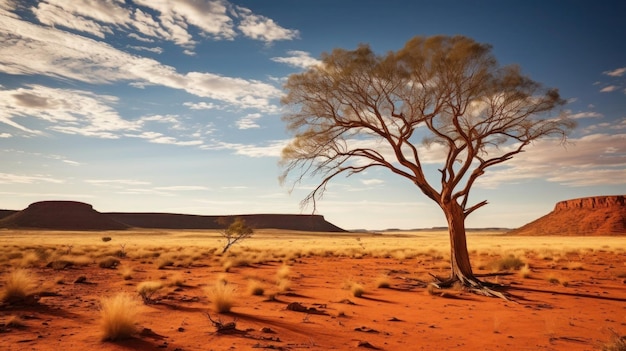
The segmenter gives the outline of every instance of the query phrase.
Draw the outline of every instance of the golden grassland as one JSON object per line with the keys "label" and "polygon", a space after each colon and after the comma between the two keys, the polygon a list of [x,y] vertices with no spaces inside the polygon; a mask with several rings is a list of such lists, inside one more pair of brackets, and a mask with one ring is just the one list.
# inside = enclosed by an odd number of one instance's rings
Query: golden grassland
{"label": "golden grassland", "polygon": [[[184,304],[199,304],[198,311],[211,310],[217,314],[231,313],[231,309],[251,311],[238,315],[254,320],[250,313],[281,313],[252,301],[273,302],[299,296],[303,289],[321,289],[311,293],[323,299],[330,290],[328,300],[345,293],[350,299],[381,303],[387,300],[370,297],[384,295],[402,299],[402,289],[419,290],[446,298],[459,299],[459,292],[451,291],[441,293],[420,284],[428,279],[430,273],[446,276],[449,268],[449,239],[446,231],[395,231],[372,233],[323,233],[265,229],[255,231],[254,236],[233,247],[226,253],[221,253],[224,243],[219,231],[205,230],[142,230],[83,232],[23,230],[0,230],[0,310],[32,295],[39,297],[56,290],[66,291],[56,301],[79,298],[72,293],[98,291],[100,316],[100,340],[122,340],[137,334],[137,313],[145,316],[172,302],[166,298],[187,293],[194,296],[180,296]],[[578,272],[587,272],[591,264],[597,269],[611,268],[600,278],[613,282],[626,282],[626,262],[613,258],[626,255],[626,237],[517,237],[493,230],[468,232],[467,240],[473,267],[478,273],[509,272],[509,280],[519,286],[527,285],[530,289],[571,289],[562,296],[573,295],[573,287],[582,289],[587,283],[577,277]],[[339,318],[339,327],[360,307],[330,301],[337,306],[329,321]],[[22,323],[16,313],[0,314],[0,330]],[[87,280],[98,279],[101,285],[74,286],[70,284],[78,275],[87,274]],[[359,260],[369,258],[373,266],[359,266]],[[603,260],[608,255],[617,263],[608,267]],[[89,300],[90,305],[82,313],[93,315],[93,301]],[[31,278],[30,272],[39,273],[38,287]],[[112,293],[120,288],[136,297]],[[197,318],[188,313],[183,320]],[[309,323],[309,312],[301,323]],[[334,264],[342,264],[344,268],[335,268]],[[471,309],[472,298],[466,298]],[[258,312],[258,308],[270,309],[263,312]],[[618,296],[622,288],[617,285]]]}

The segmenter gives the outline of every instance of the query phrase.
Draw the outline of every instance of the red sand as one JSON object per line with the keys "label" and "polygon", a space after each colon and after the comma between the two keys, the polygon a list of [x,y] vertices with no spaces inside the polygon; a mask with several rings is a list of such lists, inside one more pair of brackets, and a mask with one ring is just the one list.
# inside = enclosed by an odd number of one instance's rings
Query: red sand
{"label": "red sand", "polygon": [[[257,349],[298,350],[347,350],[375,348],[386,350],[598,350],[611,338],[611,330],[626,335],[626,289],[624,255],[600,251],[583,256],[583,270],[566,269],[567,265],[540,260],[531,263],[534,271],[529,279],[514,275],[499,277],[499,282],[510,284],[515,303],[453,290],[447,297],[429,295],[422,282],[429,281],[428,272],[443,274],[431,259],[399,261],[395,259],[311,257],[296,260],[291,267],[291,292],[277,295],[277,301],[269,301],[267,295],[273,293],[279,262],[236,268],[225,274],[226,280],[237,287],[238,303],[229,314],[214,313],[204,290],[224,272],[216,262],[207,259],[192,267],[158,270],[155,264],[137,259],[122,259],[122,265],[135,267],[134,279],[126,281],[121,278],[119,270],[99,268],[96,264],[57,271],[47,268],[33,269],[42,282],[61,276],[66,283],[52,288],[60,296],[45,296],[34,306],[0,306],[0,326],[11,315],[22,316],[26,327],[0,327],[0,350],[61,350],[74,351],[97,350],[246,350]],[[137,284],[145,280],[166,278],[176,273],[183,275],[185,285],[176,289],[168,288],[159,295],[157,305],[142,305],[137,325],[142,332],[132,339],[118,342],[101,342],[99,335],[99,298],[123,291],[135,294]],[[236,321],[236,332],[228,334],[218,334],[206,316],[207,312],[225,322]],[[246,291],[247,279],[252,277],[264,280],[267,288],[264,296],[250,296]],[[362,283],[368,291],[359,299],[343,288],[347,279]],[[315,308],[320,314],[288,310],[287,305],[292,302]],[[382,274],[388,274],[391,288],[375,288],[374,281]],[[566,287],[547,280],[551,274],[569,282]],[[88,284],[73,284],[78,276],[86,276]]]}

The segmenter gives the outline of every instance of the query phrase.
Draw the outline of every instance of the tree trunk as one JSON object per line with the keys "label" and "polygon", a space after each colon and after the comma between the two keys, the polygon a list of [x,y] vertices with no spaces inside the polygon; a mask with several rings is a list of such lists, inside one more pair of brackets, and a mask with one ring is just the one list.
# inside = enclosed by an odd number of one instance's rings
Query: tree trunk
{"label": "tree trunk", "polygon": [[483,282],[476,277],[473,272],[471,266],[466,242],[465,215],[462,207],[454,201],[450,201],[441,205],[447,220],[450,239],[451,265],[451,275],[447,281],[440,281],[434,284],[437,288],[449,287],[456,282],[460,283],[471,291],[487,296],[494,296],[509,300],[503,293],[493,290],[490,287],[498,285],[489,283]]}
{"label": "tree trunk", "polygon": [[467,250],[465,223],[465,217],[461,206],[453,202],[443,208],[447,220],[450,239],[451,261],[451,280],[457,280],[465,284],[467,280],[474,280],[476,279],[473,273],[470,262],[468,248]]}

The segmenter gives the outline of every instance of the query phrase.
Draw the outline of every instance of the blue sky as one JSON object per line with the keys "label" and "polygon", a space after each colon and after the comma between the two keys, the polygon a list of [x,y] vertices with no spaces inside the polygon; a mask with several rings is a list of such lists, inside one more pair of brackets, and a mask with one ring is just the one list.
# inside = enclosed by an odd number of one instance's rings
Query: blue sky
{"label": "blue sky", "polygon": [[[164,212],[211,215],[261,213],[310,213],[311,209],[300,210],[299,202],[310,189],[311,182],[293,190],[278,183],[280,149],[288,142],[279,101],[286,77],[318,62],[320,55],[335,48],[353,49],[366,42],[378,53],[400,49],[413,35],[464,35],[493,46],[493,52],[501,64],[519,64],[526,75],[550,87],[558,88],[568,102],[563,109],[579,122],[565,148],[549,140],[537,142],[518,157],[497,168],[490,169],[476,185],[471,200],[491,203],[469,216],[467,224],[472,227],[518,227],[549,212],[557,201],[580,197],[626,193],[626,24],[626,3],[619,1],[391,1],[283,0],[260,1],[158,0],[58,0],[24,1],[0,0],[0,209],[22,209],[40,200],[73,200],[91,203],[97,211]],[[317,209],[331,222],[346,229],[422,228],[446,224],[439,208],[407,181],[382,169],[334,181]]]}

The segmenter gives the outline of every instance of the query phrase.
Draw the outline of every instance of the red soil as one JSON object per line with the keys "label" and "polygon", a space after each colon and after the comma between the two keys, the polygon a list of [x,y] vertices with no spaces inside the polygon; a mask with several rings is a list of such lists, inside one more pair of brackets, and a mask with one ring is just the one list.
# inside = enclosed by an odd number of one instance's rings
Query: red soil
{"label": "red soil", "polygon": [[[7,351],[28,350],[60,350],[73,351],[96,350],[247,350],[256,349],[295,350],[354,350],[358,349],[405,350],[597,350],[611,338],[611,330],[626,335],[626,271],[623,254],[597,251],[582,257],[583,270],[567,270],[567,262],[554,266],[552,261],[537,260],[530,262],[533,270],[529,279],[515,275],[499,277],[498,281],[509,285],[514,302],[453,291],[444,296],[428,294],[425,285],[430,272],[439,273],[435,265],[438,261],[429,257],[403,262],[395,259],[318,257],[297,258],[291,265],[291,291],[270,299],[280,262],[275,262],[234,268],[224,276],[236,289],[237,303],[230,313],[215,313],[203,289],[215,282],[223,270],[212,257],[201,260],[190,267],[158,270],[152,261],[123,258],[120,268],[131,265],[135,270],[132,280],[123,280],[118,270],[99,268],[96,264],[57,271],[48,268],[35,269],[41,283],[50,282],[50,277],[63,277],[64,284],[53,285],[52,289],[59,296],[43,296],[37,305],[26,306],[0,305],[0,348]],[[140,332],[132,339],[116,342],[102,342],[99,336],[99,298],[122,292],[135,293],[136,285],[143,280],[166,280],[173,274],[181,274],[185,285],[166,289],[158,296],[156,305],[142,305],[138,321]],[[267,289],[264,296],[251,296],[246,293],[247,280],[251,277],[264,281]],[[207,317],[206,313],[225,322],[235,321],[237,329],[225,334],[217,333]],[[367,287],[363,297],[355,297],[342,287],[347,280],[357,281]],[[21,316],[25,325],[21,327],[1,326],[12,315]],[[388,275],[390,288],[376,288],[374,281],[382,274]],[[293,311],[286,307],[293,302],[299,302],[308,312]],[[568,280],[567,286],[551,283],[547,278],[556,274],[563,281]],[[85,285],[73,283],[80,276],[88,277]]]}

